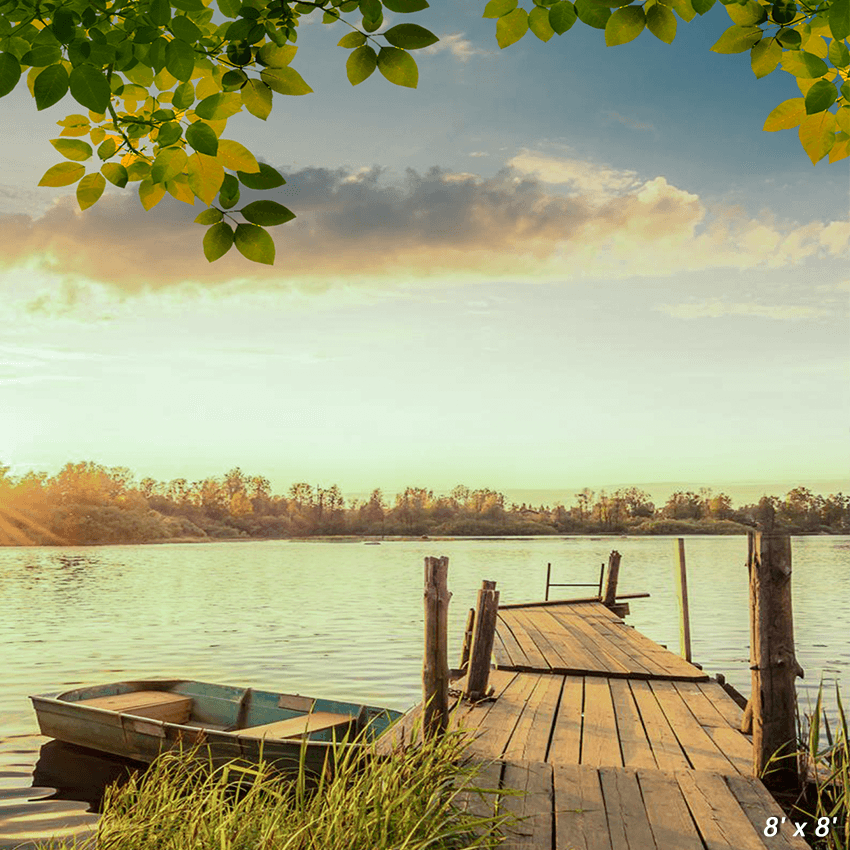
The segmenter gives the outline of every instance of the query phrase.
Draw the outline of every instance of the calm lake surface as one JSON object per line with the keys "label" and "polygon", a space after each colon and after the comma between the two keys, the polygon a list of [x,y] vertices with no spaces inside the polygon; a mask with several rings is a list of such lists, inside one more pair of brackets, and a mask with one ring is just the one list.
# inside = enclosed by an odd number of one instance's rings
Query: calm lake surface
{"label": "calm lake surface", "polygon": [[[64,548],[0,548],[0,848],[35,838],[89,827],[95,818],[86,804],[59,800],[42,776],[34,789],[32,773],[47,739],[39,737],[28,694],[133,678],[180,677],[383,705],[404,711],[420,699],[423,560],[428,555],[450,556],[450,664],[457,664],[465,618],[483,578],[497,580],[502,603],[542,599],[548,561],[556,582],[596,582],[600,565],[615,547],[622,555],[620,592],[649,592],[652,598],[633,600],[627,621],[656,641],[678,650],[678,611],[675,593],[676,539],[667,537],[385,541],[381,544],[269,541]],[[798,658],[807,675],[797,686],[803,705],[814,698],[821,676],[833,694],[835,681],[850,695],[850,537],[802,537],[793,539],[795,628]],[[742,693],[749,694],[748,645],[749,632],[745,537],[687,537],[686,541],[693,655],[710,675],[721,671]],[[567,589],[553,595],[587,595],[592,589]]]}

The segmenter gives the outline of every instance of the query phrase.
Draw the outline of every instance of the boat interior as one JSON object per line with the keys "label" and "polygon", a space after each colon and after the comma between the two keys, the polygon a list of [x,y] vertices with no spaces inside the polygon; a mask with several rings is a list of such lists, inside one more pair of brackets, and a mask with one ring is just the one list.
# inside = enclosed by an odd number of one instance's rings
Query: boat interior
{"label": "boat interior", "polygon": [[347,734],[354,735],[386,711],[380,709],[334,701],[189,681],[162,681],[158,682],[125,682],[71,691],[58,695],[59,700],[148,719],[220,732],[230,732],[242,737],[273,740],[289,740],[307,737],[311,740],[338,740]]}

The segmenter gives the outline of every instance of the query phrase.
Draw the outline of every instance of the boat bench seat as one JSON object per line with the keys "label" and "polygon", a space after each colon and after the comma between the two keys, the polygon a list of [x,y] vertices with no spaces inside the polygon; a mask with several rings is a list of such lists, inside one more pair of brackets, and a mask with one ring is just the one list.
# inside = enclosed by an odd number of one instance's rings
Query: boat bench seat
{"label": "boat bench seat", "polygon": [[190,718],[194,700],[190,697],[165,691],[147,691],[143,690],[109,696],[80,700],[77,704],[90,706],[172,723],[184,723]]}
{"label": "boat bench seat", "polygon": [[238,730],[236,734],[242,737],[265,739],[285,739],[298,738],[311,733],[333,729],[339,731],[340,735],[344,733],[352,722],[356,719],[354,715],[320,711],[266,724]]}

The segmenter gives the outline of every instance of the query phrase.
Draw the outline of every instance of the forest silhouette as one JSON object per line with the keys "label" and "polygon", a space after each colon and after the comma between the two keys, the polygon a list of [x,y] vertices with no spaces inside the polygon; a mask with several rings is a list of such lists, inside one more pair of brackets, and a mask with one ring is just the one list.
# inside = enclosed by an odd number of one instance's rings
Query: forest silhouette
{"label": "forest silhouette", "polygon": [[795,487],[783,499],[765,495],[758,504],[735,507],[726,493],[677,491],[661,506],[654,505],[647,492],[631,486],[609,493],[580,490],[570,506],[507,503],[504,494],[490,489],[471,489],[461,484],[442,496],[430,489],[411,486],[389,498],[376,488],[367,499],[346,499],[336,484],[326,488],[303,482],[292,483],[285,495],[273,494],[268,477],[246,474],[238,466],[219,476],[192,482],[179,478],[166,482],[147,477],[137,481],[132,470],[86,461],[66,464],[56,475],[31,471],[14,477],[8,467],[0,464],[0,545],[84,545],[248,538],[301,538],[319,536],[389,537],[400,536],[520,536],[566,534],[736,534],[752,529],[769,510],[778,527],[793,533],[850,533],[850,497],[841,494],[817,495],[804,487]]}

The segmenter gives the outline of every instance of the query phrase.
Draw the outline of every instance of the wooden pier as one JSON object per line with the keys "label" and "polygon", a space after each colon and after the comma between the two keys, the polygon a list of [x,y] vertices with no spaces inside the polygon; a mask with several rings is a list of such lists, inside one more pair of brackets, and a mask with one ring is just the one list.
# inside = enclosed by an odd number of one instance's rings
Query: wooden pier
{"label": "wooden pier", "polygon": [[[464,680],[456,680],[450,723],[472,733],[471,753],[487,764],[479,781],[482,787],[519,789],[523,794],[503,797],[502,806],[522,818],[502,846],[507,850],[803,850],[810,846],[794,835],[790,817],[773,838],[764,836],[767,817],[783,818],[783,812],[761,781],[753,776],[753,739],[739,731],[743,712],[722,686],[698,668],[631,628],[615,611],[625,611],[622,603],[608,607],[596,599],[503,606],[498,611],[490,677],[491,697],[472,703],[463,698]],[[419,705],[394,729],[386,743],[407,739],[422,710]],[[470,792],[463,795],[464,805],[473,810],[492,811],[492,801]]]}

